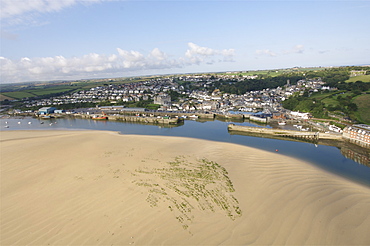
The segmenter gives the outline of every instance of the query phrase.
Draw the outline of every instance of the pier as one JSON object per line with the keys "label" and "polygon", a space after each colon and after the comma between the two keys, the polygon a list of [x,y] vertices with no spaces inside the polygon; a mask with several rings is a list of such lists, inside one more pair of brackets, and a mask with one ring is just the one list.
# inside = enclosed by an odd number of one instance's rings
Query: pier
{"label": "pier", "polygon": [[275,136],[290,138],[297,139],[310,142],[316,142],[321,139],[332,140],[342,140],[342,134],[327,133],[323,133],[307,131],[300,131],[288,130],[268,128],[256,127],[243,126],[239,126],[234,124],[229,124],[228,126],[228,130],[231,131],[236,131],[249,133],[256,134],[261,134]]}

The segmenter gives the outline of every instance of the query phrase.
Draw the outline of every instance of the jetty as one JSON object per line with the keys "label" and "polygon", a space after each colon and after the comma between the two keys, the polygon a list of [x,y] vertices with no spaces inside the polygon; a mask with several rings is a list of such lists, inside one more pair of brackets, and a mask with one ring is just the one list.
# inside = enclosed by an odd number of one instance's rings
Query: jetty
{"label": "jetty", "polygon": [[317,142],[317,141],[322,139],[331,140],[342,140],[342,134],[328,133],[315,132],[309,131],[302,131],[288,130],[268,128],[258,127],[241,126],[233,124],[229,124],[228,126],[228,130],[231,131],[237,131],[246,133],[267,135],[297,139],[305,141],[313,142]]}

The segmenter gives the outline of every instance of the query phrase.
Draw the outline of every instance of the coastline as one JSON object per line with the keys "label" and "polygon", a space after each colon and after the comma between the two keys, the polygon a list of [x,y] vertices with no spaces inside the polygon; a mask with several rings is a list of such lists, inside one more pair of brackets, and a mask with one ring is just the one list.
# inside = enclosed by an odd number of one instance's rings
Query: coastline
{"label": "coastline", "polygon": [[369,188],[341,178],[300,160],[240,145],[179,137],[120,135],[114,132],[100,131],[25,131],[1,131],[1,244],[95,244],[164,244],[168,245],[181,244],[237,245],[258,244],[370,244],[370,236],[367,231],[370,226],[370,195]]}

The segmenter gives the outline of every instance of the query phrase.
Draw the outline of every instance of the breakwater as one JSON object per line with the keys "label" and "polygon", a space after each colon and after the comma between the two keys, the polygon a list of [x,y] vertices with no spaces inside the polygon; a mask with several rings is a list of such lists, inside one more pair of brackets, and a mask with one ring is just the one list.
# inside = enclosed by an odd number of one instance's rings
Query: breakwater
{"label": "breakwater", "polygon": [[113,120],[127,122],[137,122],[155,124],[177,124],[182,121],[178,118],[163,117],[157,116],[158,117],[150,116],[136,116],[118,115],[114,115],[112,116],[108,116],[109,121],[110,120]]}
{"label": "breakwater", "polygon": [[241,126],[233,124],[229,124],[228,126],[228,130],[231,131],[236,131],[249,133],[256,134],[261,134],[275,136],[297,139],[298,139],[311,142],[316,142],[321,139],[330,140],[342,140],[342,134],[326,133],[315,132],[305,131],[300,131],[288,130],[268,128],[257,127]]}
{"label": "breakwater", "polygon": [[[179,123],[183,121],[179,118],[162,117],[158,116],[157,117],[151,116],[141,116],[121,115],[105,115],[107,121],[108,120],[118,121],[129,122],[145,123],[152,124],[174,124],[174,125]],[[80,114],[76,114],[73,116],[85,119],[92,119],[92,115]]]}

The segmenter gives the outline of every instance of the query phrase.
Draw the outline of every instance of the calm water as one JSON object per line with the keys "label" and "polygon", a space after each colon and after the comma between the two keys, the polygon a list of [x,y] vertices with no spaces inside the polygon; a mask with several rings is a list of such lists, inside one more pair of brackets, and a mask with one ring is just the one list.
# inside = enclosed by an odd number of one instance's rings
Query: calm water
{"label": "calm water", "polygon": [[[179,136],[234,143],[257,148],[272,152],[276,152],[277,148],[279,154],[295,157],[309,162],[333,173],[366,185],[370,187],[370,167],[365,166],[343,156],[338,148],[330,146],[318,145],[307,143],[256,137],[230,134],[227,129],[227,125],[231,122],[213,121],[202,122],[192,121],[186,121],[183,125],[175,127],[167,127],[109,121],[99,121],[76,119],[69,119],[65,118],[61,119],[43,120],[31,118],[18,119],[0,119],[1,131],[11,130],[44,129],[86,129],[116,131],[125,134],[155,135],[168,136]],[[247,122],[234,124],[257,126]],[[10,128],[5,128],[6,124]]]}

